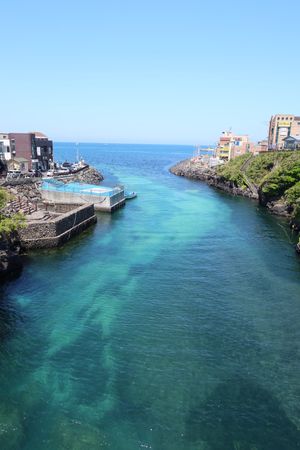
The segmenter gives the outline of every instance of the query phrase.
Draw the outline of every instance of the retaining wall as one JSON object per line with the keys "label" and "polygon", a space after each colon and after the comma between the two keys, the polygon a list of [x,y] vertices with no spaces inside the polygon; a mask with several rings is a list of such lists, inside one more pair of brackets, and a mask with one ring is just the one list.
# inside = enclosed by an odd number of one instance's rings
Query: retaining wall
{"label": "retaining wall", "polygon": [[52,203],[76,204],[80,204],[93,203],[96,210],[101,211],[105,211],[110,212],[122,206],[125,204],[124,191],[115,194],[111,196],[100,196],[89,194],[83,194],[65,191],[58,191],[44,190],[41,191],[43,200],[47,202]]}
{"label": "retaining wall", "polygon": [[40,222],[36,221],[28,222],[27,227],[19,231],[19,237],[21,242],[21,246],[26,249],[32,249],[56,247],[66,242],[72,237],[85,229],[89,226],[97,222],[97,218],[95,214],[94,206],[91,204],[78,207],[55,218]]}

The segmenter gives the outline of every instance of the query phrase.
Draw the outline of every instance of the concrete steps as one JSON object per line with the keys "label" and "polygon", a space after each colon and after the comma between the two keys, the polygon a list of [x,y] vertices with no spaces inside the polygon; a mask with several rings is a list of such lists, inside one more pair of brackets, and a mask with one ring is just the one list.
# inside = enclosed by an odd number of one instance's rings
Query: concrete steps
{"label": "concrete steps", "polygon": [[37,206],[29,201],[30,200],[24,200],[18,199],[20,200],[15,200],[8,202],[7,207],[7,209],[14,213],[22,212],[22,213],[26,215],[30,215],[31,214],[37,210]]}

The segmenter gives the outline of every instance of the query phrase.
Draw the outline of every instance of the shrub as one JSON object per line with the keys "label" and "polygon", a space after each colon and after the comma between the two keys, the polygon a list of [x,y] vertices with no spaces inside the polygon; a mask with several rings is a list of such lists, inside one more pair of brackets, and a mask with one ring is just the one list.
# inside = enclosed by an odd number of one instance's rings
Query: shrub
{"label": "shrub", "polygon": [[25,226],[25,218],[23,214],[19,213],[8,216],[5,212],[5,208],[6,204],[9,199],[9,196],[5,190],[0,189],[0,236],[2,237]]}

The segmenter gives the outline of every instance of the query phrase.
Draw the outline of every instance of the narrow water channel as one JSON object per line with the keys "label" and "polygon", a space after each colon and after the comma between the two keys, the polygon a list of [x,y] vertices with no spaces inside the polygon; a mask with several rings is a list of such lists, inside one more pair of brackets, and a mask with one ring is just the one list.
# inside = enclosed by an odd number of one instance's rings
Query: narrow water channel
{"label": "narrow water channel", "polygon": [[[138,193],[138,197],[113,215],[99,214],[98,224],[60,249],[29,254],[21,277],[1,288],[0,315],[0,449],[7,450],[90,450],[105,448],[116,450],[152,449],[158,450],[292,450],[300,448],[300,261],[293,249],[293,237],[285,222],[273,217],[252,201],[230,197],[203,184],[176,177],[168,173],[167,167],[192,153],[189,147],[80,144],[80,151],[90,163],[103,170],[107,183],[121,182]],[[73,144],[58,144],[56,150],[61,159],[75,159],[75,149]]]}

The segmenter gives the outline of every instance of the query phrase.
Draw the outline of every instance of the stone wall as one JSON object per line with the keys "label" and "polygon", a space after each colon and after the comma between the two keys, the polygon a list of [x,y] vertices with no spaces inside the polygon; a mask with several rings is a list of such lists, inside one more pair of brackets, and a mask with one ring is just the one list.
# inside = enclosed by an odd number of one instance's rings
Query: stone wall
{"label": "stone wall", "polygon": [[42,206],[45,211],[47,211],[55,213],[59,213],[59,214],[68,212],[80,207],[81,205],[82,207],[82,203],[74,204],[68,204],[62,203],[64,204],[56,203],[48,203],[44,202]]}
{"label": "stone wall", "polygon": [[19,236],[22,248],[26,249],[47,248],[59,246],[69,240],[73,236],[79,233],[97,221],[93,204],[81,206],[57,217],[44,221],[29,221],[27,227],[19,231]]}
{"label": "stone wall", "polygon": [[39,187],[41,182],[40,179],[22,179],[18,180],[12,180],[6,181],[0,184],[0,187],[3,187],[9,195],[10,198],[5,209],[5,213],[9,215],[24,210],[25,214],[29,211],[27,210],[33,211],[37,209],[42,200],[40,191]]}

